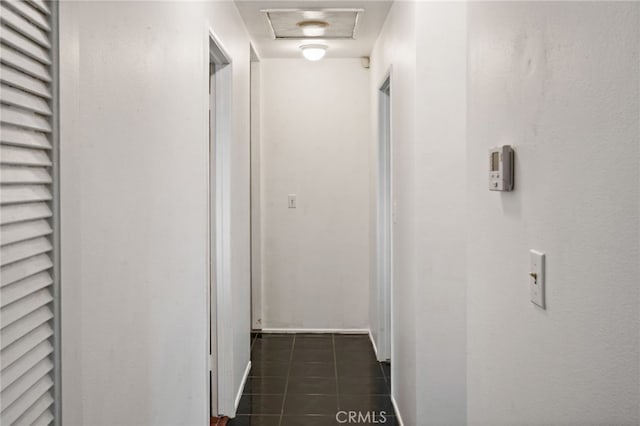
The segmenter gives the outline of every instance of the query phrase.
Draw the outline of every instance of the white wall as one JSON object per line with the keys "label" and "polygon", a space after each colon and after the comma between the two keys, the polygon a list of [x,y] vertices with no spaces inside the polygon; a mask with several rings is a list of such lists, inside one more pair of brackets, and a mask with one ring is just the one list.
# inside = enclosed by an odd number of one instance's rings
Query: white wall
{"label": "white wall", "polygon": [[[368,252],[369,248],[368,223],[368,162],[366,154],[370,136],[369,111],[369,71],[361,66],[359,59],[328,59],[318,62],[310,62],[303,59],[263,59],[261,63],[262,87],[262,126],[261,153],[262,157],[263,321],[263,328],[308,329],[368,329]],[[297,194],[297,209],[288,209],[287,194]]]}
{"label": "white wall", "polygon": [[[638,231],[639,33],[640,5],[630,4],[471,3],[468,15],[464,3],[395,3],[372,56],[372,93],[376,93],[385,71],[392,65],[392,130],[398,222],[394,228],[393,394],[406,424],[465,424],[484,424],[638,424],[638,338]],[[502,143],[514,144],[517,152],[516,192],[498,195],[487,190],[487,148]],[[528,249],[544,250],[548,257],[548,310],[541,312],[529,302]],[[376,165],[374,146],[371,165]]]}
{"label": "white wall", "polygon": [[[415,21],[416,5],[412,2],[394,2],[384,27],[371,55],[371,88],[372,104],[370,110],[373,134],[377,135],[378,91],[388,71],[392,66],[391,89],[391,121],[393,198],[397,206],[397,221],[393,229],[393,252],[392,325],[393,335],[391,351],[392,393],[405,424],[411,425],[416,423],[416,408],[418,401],[416,393],[416,323],[415,241],[412,235],[415,227],[415,188],[414,171],[416,103],[416,31]],[[371,137],[370,144],[370,226],[371,242],[375,241],[377,162],[377,137]],[[371,296],[375,295],[376,265],[375,248],[373,243],[370,252]],[[373,297],[370,303],[372,325],[379,320]]]}
{"label": "white wall", "polygon": [[[552,2],[502,3],[469,4],[469,64],[468,189],[469,223],[468,270],[468,371],[469,425],[547,424],[552,425],[614,424],[635,425],[639,424],[639,301],[639,182],[638,139],[640,132],[640,3],[579,2],[575,3]],[[487,191],[487,148],[504,142],[514,145],[516,152],[516,191],[502,194]],[[542,311],[529,302],[528,249],[539,249],[547,254],[547,311]]]}
{"label": "white wall", "polygon": [[467,215],[466,188],[466,82],[467,8],[465,2],[419,2],[416,7],[417,36],[416,55],[416,145],[414,153],[415,187],[414,193],[416,217],[412,235],[415,241],[416,364],[417,425],[461,425],[466,423],[466,232],[465,222]]}
{"label": "white wall", "polygon": [[[395,2],[372,55],[373,76],[372,94],[377,92],[385,72],[392,66],[391,97],[394,198],[397,208],[397,222],[394,226],[393,327],[392,358],[393,395],[405,425],[456,425],[466,423],[466,202],[466,145],[466,5],[461,2]],[[375,177],[376,145],[371,147]],[[377,123],[377,106],[373,105],[373,123]],[[373,308],[372,317],[377,318],[378,313]],[[370,210],[375,218],[375,204]],[[371,261],[375,265],[375,251]]]}
{"label": "white wall", "polygon": [[60,9],[61,83],[62,311],[63,420],[66,425],[204,425],[208,422],[207,317],[208,130],[207,117],[208,46],[207,29],[211,25],[233,60],[233,141],[231,153],[232,279],[234,375],[234,398],[249,357],[249,40],[233,2],[62,2]]}

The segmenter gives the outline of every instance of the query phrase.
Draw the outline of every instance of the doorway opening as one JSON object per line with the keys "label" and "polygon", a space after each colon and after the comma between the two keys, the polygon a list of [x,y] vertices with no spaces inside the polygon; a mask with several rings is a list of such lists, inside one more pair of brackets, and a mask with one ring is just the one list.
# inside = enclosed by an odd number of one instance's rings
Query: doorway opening
{"label": "doorway opening", "polygon": [[393,232],[392,155],[391,130],[391,74],[388,73],[379,89],[378,102],[378,152],[377,225],[377,293],[377,356],[379,361],[390,361],[392,357],[392,289],[393,265]]}
{"label": "doorway opening", "polygon": [[230,57],[210,30],[208,48],[208,106],[209,162],[208,194],[209,202],[208,228],[209,270],[208,302],[209,312],[209,341],[208,350],[210,413],[213,418],[219,415],[235,416],[235,397],[233,393],[233,362],[231,325],[230,244],[230,175],[231,119],[232,67]]}

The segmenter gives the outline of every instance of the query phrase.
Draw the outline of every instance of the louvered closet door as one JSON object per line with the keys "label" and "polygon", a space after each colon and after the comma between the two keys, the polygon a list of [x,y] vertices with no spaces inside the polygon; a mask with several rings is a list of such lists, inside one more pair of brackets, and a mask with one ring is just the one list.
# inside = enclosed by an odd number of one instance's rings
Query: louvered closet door
{"label": "louvered closet door", "polygon": [[54,418],[54,257],[53,152],[52,148],[53,132],[52,33],[53,21],[49,3],[37,0],[26,1],[2,0],[0,4],[0,101],[0,165],[1,169],[0,206],[0,322],[1,328],[0,425],[51,424]]}

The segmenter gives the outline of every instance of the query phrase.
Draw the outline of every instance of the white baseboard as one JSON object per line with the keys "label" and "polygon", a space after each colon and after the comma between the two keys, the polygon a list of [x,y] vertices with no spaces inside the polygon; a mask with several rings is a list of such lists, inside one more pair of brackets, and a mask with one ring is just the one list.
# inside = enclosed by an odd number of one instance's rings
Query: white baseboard
{"label": "white baseboard", "polygon": [[378,350],[371,331],[369,328],[368,333],[369,337],[373,347],[375,355],[376,355],[376,359],[379,360],[378,355]]}
{"label": "white baseboard", "polygon": [[234,410],[234,416],[237,411],[239,404],[241,398],[251,369],[251,361],[249,361],[246,368],[240,385],[235,399]]}
{"label": "white baseboard", "polygon": [[259,332],[266,333],[298,333],[319,334],[323,333],[344,334],[366,334],[370,333],[368,329],[332,329],[310,328],[264,328]]}
{"label": "white baseboard", "polygon": [[404,422],[403,421],[399,410],[398,405],[393,395],[391,395],[391,401],[394,408],[395,413],[397,421],[397,422],[400,426],[404,426]]}

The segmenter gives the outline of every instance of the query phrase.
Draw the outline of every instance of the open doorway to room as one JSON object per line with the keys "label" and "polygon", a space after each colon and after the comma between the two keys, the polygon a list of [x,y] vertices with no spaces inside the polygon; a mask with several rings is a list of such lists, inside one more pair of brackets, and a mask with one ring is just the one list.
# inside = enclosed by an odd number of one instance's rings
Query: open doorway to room
{"label": "open doorway to room", "polygon": [[232,362],[233,362],[231,326],[230,241],[230,201],[229,175],[231,132],[231,92],[232,78],[230,57],[221,46],[211,31],[209,37],[208,62],[209,68],[208,103],[209,125],[209,248],[209,335],[210,413],[212,417],[235,414],[235,404],[233,390]]}

